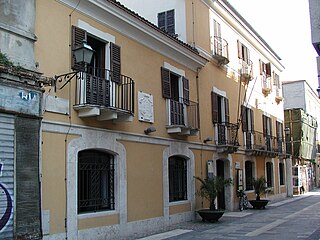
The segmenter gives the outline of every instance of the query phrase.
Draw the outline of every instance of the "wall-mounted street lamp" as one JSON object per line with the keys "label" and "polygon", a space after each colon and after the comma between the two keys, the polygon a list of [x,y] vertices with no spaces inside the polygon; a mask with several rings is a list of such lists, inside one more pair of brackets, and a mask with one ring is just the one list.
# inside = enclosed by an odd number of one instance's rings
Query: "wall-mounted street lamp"
{"label": "wall-mounted street lamp", "polygon": [[[87,40],[83,40],[82,44],[75,47],[74,51],[73,49],[73,54],[75,57],[75,62],[79,64],[84,64],[86,65],[90,63],[92,59],[94,52],[94,51],[91,46],[88,45],[86,41]],[[64,81],[64,84],[58,89],[60,90],[66,85],[75,77],[76,77],[79,72],[80,71],[74,71],[72,72],[60,75],[56,75],[54,78],[54,82],[55,92],[56,90],[56,86],[57,82],[61,82]]]}

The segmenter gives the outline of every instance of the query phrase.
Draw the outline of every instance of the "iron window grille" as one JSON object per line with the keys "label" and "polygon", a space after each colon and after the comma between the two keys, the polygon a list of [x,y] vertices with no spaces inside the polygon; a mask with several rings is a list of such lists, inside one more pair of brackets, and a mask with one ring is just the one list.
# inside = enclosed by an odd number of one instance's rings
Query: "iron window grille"
{"label": "iron window grille", "polygon": [[78,167],[78,213],[95,212],[99,211],[114,210],[115,205],[114,190],[114,157],[110,154],[101,151],[93,150],[87,150],[79,152]]}
{"label": "iron window grille", "polygon": [[187,200],[187,160],[184,159],[176,156],[174,157],[170,157],[169,160],[169,202],[179,201],[183,200]]}

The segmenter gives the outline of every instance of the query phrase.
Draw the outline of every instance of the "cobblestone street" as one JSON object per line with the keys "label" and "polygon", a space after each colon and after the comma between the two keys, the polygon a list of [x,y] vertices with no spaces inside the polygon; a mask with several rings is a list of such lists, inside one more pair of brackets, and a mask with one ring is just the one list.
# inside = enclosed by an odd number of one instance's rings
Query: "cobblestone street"
{"label": "cobblestone street", "polygon": [[249,209],[242,212],[226,212],[218,223],[205,223],[201,221],[189,222],[171,226],[166,232],[156,233],[150,236],[141,236],[130,239],[150,240],[173,239],[186,240],[229,239],[257,239],[272,240],[276,239],[287,240],[301,239],[320,240],[320,191],[317,190],[301,196],[297,196],[280,201],[269,202],[265,210],[257,210]]}

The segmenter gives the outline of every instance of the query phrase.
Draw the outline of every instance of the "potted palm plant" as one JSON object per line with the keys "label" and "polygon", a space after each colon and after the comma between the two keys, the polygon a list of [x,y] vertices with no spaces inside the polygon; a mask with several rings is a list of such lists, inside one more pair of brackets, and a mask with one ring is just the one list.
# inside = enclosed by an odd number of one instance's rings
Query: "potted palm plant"
{"label": "potted palm plant", "polygon": [[223,190],[225,186],[228,186],[232,184],[232,179],[228,178],[229,179],[224,179],[224,178],[217,176],[213,176],[215,177],[203,179],[199,177],[194,178],[201,182],[201,184],[200,188],[196,193],[196,195],[200,196],[208,200],[210,205],[208,209],[201,209],[196,212],[201,216],[203,222],[204,221],[215,222],[219,220],[220,216],[221,218],[224,213],[225,212],[222,210],[217,210],[215,204],[215,200],[218,194],[219,193]]}
{"label": "potted palm plant", "polygon": [[269,200],[263,199],[261,199],[261,195],[264,194],[267,188],[266,185],[266,181],[263,175],[260,178],[256,179],[252,179],[252,181],[254,189],[256,195],[256,199],[255,200],[251,200],[249,201],[251,205],[252,205],[254,209],[264,209],[267,204],[268,204]]}

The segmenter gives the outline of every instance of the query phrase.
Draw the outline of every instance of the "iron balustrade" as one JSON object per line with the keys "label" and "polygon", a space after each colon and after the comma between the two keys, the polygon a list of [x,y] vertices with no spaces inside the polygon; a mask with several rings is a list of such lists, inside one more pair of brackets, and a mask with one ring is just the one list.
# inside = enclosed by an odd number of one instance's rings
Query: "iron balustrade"
{"label": "iron balustrade", "polygon": [[107,69],[95,68],[88,66],[86,71],[79,71],[77,78],[78,79],[77,84],[76,105],[86,105],[102,107],[119,111],[134,115],[134,83],[133,79],[124,75],[115,74],[111,71]]}
{"label": "iron balustrade", "polygon": [[238,125],[233,123],[225,122],[221,122],[223,123],[215,123],[214,126],[215,124],[214,130],[215,128],[215,137],[216,141],[215,144],[218,145],[234,145],[234,146],[238,145],[237,134],[238,129]]}
{"label": "iron balustrade", "polygon": [[241,59],[241,63],[239,64],[241,64],[240,73],[242,77],[248,78],[252,78],[253,76],[253,63],[250,59],[244,60]]}
{"label": "iron balustrade", "polygon": [[228,46],[228,42],[224,39],[220,37],[216,36],[214,36],[214,44],[213,42],[214,50],[213,48],[214,52],[213,54],[216,55],[221,56],[227,59],[229,59]]}
{"label": "iron balustrade", "polygon": [[261,150],[273,152],[281,154],[285,152],[285,142],[283,137],[277,137],[269,135],[264,134],[264,133],[256,131],[249,131],[244,133],[245,139],[245,146],[247,150]]}
{"label": "iron balustrade", "polygon": [[191,129],[199,129],[199,108],[198,103],[191,101],[186,99],[180,98],[180,102],[173,99],[169,99],[170,109],[170,125],[173,125],[184,126]]}

